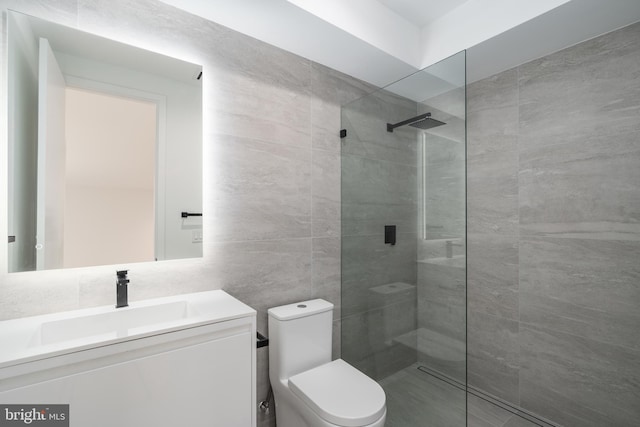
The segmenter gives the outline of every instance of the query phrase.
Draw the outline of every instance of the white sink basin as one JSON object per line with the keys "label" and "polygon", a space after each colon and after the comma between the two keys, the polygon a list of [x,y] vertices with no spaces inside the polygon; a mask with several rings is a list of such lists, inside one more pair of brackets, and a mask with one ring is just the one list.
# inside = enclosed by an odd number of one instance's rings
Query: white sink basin
{"label": "white sink basin", "polygon": [[242,317],[255,313],[255,310],[220,290],[146,300],[138,302],[130,302],[129,307],[115,309],[113,305],[18,319],[0,322],[0,368],[26,362],[111,344]]}
{"label": "white sink basin", "polygon": [[109,334],[124,335],[129,330],[167,322],[173,322],[187,318],[187,301],[176,301],[167,303],[148,306],[117,309],[103,313],[74,317],[42,323],[40,331],[40,340],[34,340],[31,345],[44,345],[94,336]]}

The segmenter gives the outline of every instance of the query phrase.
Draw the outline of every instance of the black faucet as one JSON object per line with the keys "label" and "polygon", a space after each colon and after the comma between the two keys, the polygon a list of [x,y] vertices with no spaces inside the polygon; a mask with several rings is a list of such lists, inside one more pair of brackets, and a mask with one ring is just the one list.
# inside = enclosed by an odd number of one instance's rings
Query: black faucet
{"label": "black faucet", "polygon": [[116,287],[117,301],[116,308],[127,307],[128,305],[128,283],[131,281],[127,278],[128,270],[117,271],[117,278]]}

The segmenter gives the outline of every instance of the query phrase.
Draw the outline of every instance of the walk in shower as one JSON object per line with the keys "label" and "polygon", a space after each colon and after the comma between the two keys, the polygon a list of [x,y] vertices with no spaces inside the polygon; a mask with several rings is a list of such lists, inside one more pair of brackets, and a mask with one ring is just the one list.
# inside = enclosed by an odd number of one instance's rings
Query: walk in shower
{"label": "walk in shower", "polygon": [[466,185],[465,168],[466,134],[466,104],[465,51],[449,58],[342,107],[341,175],[342,179],[342,253],[341,348],[342,358],[378,381],[387,393],[387,427],[440,426],[466,426]]}

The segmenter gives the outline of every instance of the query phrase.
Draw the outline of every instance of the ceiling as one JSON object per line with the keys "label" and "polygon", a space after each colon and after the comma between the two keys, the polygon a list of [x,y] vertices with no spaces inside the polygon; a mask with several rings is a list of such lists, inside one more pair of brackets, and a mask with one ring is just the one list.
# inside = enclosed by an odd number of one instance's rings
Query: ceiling
{"label": "ceiling", "polygon": [[381,87],[438,62],[463,50],[467,51],[467,82],[472,82],[640,20],[640,0],[350,0],[160,0],[167,3],[291,52]]}
{"label": "ceiling", "polygon": [[424,27],[428,24],[447,14],[462,4],[469,0],[450,0],[446,1],[438,0],[378,0],[379,2],[392,11],[418,27]]}

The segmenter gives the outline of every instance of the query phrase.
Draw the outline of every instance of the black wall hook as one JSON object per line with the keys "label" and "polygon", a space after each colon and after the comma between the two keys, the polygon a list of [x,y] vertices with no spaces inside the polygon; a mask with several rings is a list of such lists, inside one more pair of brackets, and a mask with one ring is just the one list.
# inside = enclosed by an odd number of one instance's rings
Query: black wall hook
{"label": "black wall hook", "polygon": [[200,217],[204,215],[201,213],[197,213],[181,212],[181,217],[184,218],[195,216],[199,216]]}

